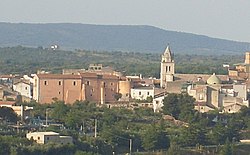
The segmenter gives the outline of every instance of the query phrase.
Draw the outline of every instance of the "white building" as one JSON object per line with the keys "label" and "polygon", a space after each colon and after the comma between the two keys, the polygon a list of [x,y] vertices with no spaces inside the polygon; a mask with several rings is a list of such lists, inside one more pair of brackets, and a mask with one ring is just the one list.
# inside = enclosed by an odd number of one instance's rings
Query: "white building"
{"label": "white building", "polygon": [[154,97],[154,93],[155,91],[154,87],[139,87],[137,88],[132,88],[131,91],[131,97],[132,99],[145,100],[149,97],[152,96],[150,97]]}
{"label": "white building", "polygon": [[26,134],[26,138],[30,139],[29,140],[33,139],[34,140],[38,143],[40,144],[53,143],[64,144],[62,145],[67,144],[72,144],[73,142],[73,140],[71,136],[60,136],[59,133],[53,132],[34,132],[32,133],[28,133]]}
{"label": "white building", "polygon": [[160,112],[161,111],[163,106],[164,106],[163,101],[166,96],[166,93],[165,92],[161,93],[157,95],[156,94],[153,100],[153,108],[154,112]]}
{"label": "white building", "polygon": [[19,81],[13,84],[13,90],[19,93],[20,93],[20,95],[30,98],[32,98],[32,84],[29,82],[25,80],[20,80],[22,81]]}

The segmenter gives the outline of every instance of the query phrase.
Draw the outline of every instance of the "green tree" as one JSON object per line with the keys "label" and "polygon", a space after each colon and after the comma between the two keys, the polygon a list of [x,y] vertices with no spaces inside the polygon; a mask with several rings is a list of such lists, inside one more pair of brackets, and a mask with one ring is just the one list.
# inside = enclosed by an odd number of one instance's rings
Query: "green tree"
{"label": "green tree", "polygon": [[1,135],[0,137],[0,155],[5,155],[10,154],[10,144],[6,141],[4,139]]}
{"label": "green tree", "polygon": [[162,109],[163,109],[164,114],[172,115],[173,117],[178,118],[180,111],[179,105],[178,104],[179,100],[178,99],[178,95],[176,94],[168,94],[167,97],[165,97],[163,101],[164,105]]}
{"label": "green tree", "polygon": [[64,118],[69,110],[69,107],[63,102],[61,101],[57,101],[51,105],[53,108],[51,111],[51,118],[55,119],[56,121],[60,121],[60,122],[64,120]]}
{"label": "green tree", "polygon": [[81,116],[82,114],[80,110],[75,110],[71,109],[73,110],[69,111],[65,117],[65,125],[71,129],[79,129],[80,125],[82,122],[82,118]]}
{"label": "green tree", "polygon": [[180,148],[177,143],[173,142],[171,142],[170,145],[169,149],[167,151],[167,155],[181,155],[180,150]]}
{"label": "green tree", "polygon": [[234,154],[233,151],[233,146],[230,142],[228,138],[227,139],[224,146],[222,148],[220,152],[220,155],[233,155]]}
{"label": "green tree", "polygon": [[0,107],[0,117],[7,121],[14,122],[14,123],[17,122],[18,118],[16,113],[14,112],[12,108],[6,107]]}
{"label": "green tree", "polygon": [[158,149],[167,149],[169,146],[169,140],[165,133],[161,130],[156,128],[155,125],[151,125],[153,126],[149,126],[144,132],[141,137],[142,139],[142,145],[144,149],[148,151]]}
{"label": "green tree", "polygon": [[177,119],[180,119],[184,121],[191,121],[193,117],[195,112],[194,107],[194,101],[195,101],[193,97],[192,97],[187,94],[169,94],[164,98],[163,102],[164,106],[163,105],[163,110],[164,114],[166,114],[171,115]]}

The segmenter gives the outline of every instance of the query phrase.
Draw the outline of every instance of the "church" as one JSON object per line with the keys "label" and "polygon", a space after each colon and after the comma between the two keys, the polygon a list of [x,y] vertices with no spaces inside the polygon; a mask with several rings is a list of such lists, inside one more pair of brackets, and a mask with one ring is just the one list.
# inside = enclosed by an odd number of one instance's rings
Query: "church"
{"label": "church", "polygon": [[[169,93],[187,93],[191,96],[195,98],[195,109],[201,112],[206,112],[217,109],[221,112],[226,113],[234,113],[239,111],[242,106],[246,106],[249,107],[248,93],[246,83],[243,81],[239,82],[239,81],[236,82],[231,79],[229,75],[217,75],[214,73],[213,75],[203,74],[179,74],[175,73],[175,67],[174,56],[169,46],[167,46],[161,58],[160,84],[160,87],[165,90],[159,94],[156,94],[153,100],[153,108],[155,112],[160,111],[163,104],[163,100],[165,96]],[[249,56],[245,59],[250,58],[250,53]]]}
{"label": "church", "polygon": [[167,82],[171,82],[174,81],[175,65],[174,61],[173,54],[172,54],[169,46],[168,45],[165,51],[162,56],[161,63],[160,81],[160,86],[161,88],[165,88],[167,83]]}

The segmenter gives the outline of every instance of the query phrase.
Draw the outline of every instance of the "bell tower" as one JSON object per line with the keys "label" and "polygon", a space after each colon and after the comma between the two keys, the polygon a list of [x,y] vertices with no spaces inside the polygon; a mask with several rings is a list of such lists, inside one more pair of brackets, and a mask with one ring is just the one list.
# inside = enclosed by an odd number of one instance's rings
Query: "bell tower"
{"label": "bell tower", "polygon": [[175,81],[174,80],[175,66],[173,56],[172,54],[169,46],[167,46],[167,49],[166,47],[165,51],[162,56],[161,62],[161,66],[160,81],[160,85],[163,89],[164,88],[166,87],[166,83],[169,82]]}

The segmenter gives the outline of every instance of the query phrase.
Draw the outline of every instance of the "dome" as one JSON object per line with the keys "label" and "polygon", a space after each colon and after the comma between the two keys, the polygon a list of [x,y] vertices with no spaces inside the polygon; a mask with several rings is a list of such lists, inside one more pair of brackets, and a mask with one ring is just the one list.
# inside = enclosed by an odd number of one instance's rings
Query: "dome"
{"label": "dome", "polygon": [[216,84],[221,84],[221,80],[215,75],[215,73],[207,79],[207,84],[211,85]]}

